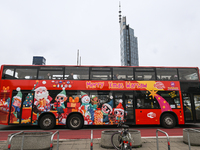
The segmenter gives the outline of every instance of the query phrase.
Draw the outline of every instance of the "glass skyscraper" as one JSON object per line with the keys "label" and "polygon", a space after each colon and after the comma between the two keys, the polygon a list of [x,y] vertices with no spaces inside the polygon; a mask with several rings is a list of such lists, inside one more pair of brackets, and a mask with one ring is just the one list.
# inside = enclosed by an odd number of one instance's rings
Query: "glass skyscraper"
{"label": "glass skyscraper", "polygon": [[130,28],[129,25],[126,24],[126,17],[121,18],[121,11],[119,11],[119,15],[120,31],[120,40],[121,58],[121,66],[139,66],[138,50],[138,46],[137,37],[134,36],[134,29]]}

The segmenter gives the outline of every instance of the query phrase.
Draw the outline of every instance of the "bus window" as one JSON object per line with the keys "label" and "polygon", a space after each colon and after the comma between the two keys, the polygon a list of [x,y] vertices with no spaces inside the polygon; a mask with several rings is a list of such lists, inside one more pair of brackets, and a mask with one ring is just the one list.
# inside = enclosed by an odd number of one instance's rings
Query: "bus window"
{"label": "bus window", "polygon": [[111,101],[110,96],[113,94],[108,91],[106,92],[100,92],[94,91],[96,92],[90,92],[90,96],[91,104],[93,105],[93,109],[95,106],[95,109],[99,108],[101,109],[103,104],[107,103],[111,102],[109,103],[114,103],[109,101]]}
{"label": "bus window", "polygon": [[194,101],[196,116],[196,120],[200,120],[200,95],[194,95]]}
{"label": "bus window", "polygon": [[93,80],[111,80],[111,69],[106,67],[102,68],[104,67],[100,68],[102,67],[94,67],[96,68],[91,68],[90,75],[90,79]]}
{"label": "bus window", "polygon": [[64,79],[73,80],[88,80],[89,78],[89,67],[67,67],[66,66],[65,71]]}
{"label": "bus window", "polygon": [[169,104],[172,109],[177,109],[181,108],[179,96],[179,92],[177,91],[158,91],[157,94],[164,98]]}
{"label": "bus window", "polygon": [[135,71],[135,80],[155,80],[155,72],[153,68],[136,68]]}
{"label": "bus window", "polygon": [[177,69],[173,68],[156,68],[157,78],[159,80],[178,80]]}
{"label": "bus window", "polygon": [[198,76],[198,72],[197,69],[190,68],[186,68],[184,69],[180,68],[178,69],[179,75],[179,79],[182,80],[199,80]]}
{"label": "bus window", "polygon": [[[114,66],[113,71],[113,80],[134,80],[133,72],[133,68],[115,68]],[[116,79],[116,75],[118,74],[118,76]]]}
{"label": "bus window", "polygon": [[10,68],[4,67],[3,76],[2,74],[2,79],[14,79],[14,68]]}
{"label": "bus window", "polygon": [[63,68],[61,67],[41,67],[39,71],[38,79],[48,79],[59,80],[63,79]]}
{"label": "bus window", "polygon": [[119,106],[118,105],[120,102],[120,100],[123,100],[123,92],[116,92],[115,95],[115,106]]}
{"label": "bus window", "polygon": [[16,68],[15,74],[15,78],[20,79],[36,79],[37,77],[37,69],[35,68],[30,69],[28,68]]}
{"label": "bus window", "polygon": [[153,98],[150,94],[150,92],[146,91],[137,91],[136,94],[137,92],[136,96],[137,100],[137,108],[141,109],[139,108],[151,109],[155,109],[160,108],[158,102],[154,96]]}
{"label": "bus window", "polygon": [[192,101],[190,97],[192,96],[188,93],[184,93],[186,92],[182,93],[183,104],[185,116],[185,121],[190,121],[194,120],[193,116],[194,112],[193,111],[191,101],[192,103]]}

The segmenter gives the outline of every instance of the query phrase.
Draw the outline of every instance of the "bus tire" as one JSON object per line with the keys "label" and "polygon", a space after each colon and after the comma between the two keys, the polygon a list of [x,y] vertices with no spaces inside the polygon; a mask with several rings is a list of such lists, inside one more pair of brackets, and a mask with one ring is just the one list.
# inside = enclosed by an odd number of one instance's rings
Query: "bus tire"
{"label": "bus tire", "polygon": [[44,129],[45,130],[53,129],[55,126],[55,117],[54,119],[53,115],[47,114],[43,116],[42,117],[40,120],[39,124],[40,128]]}
{"label": "bus tire", "polygon": [[81,116],[82,115],[76,114],[74,114],[68,117],[70,118],[67,120],[67,125],[70,129],[74,129],[73,130],[82,128],[83,124],[83,120]]}
{"label": "bus tire", "polygon": [[171,114],[167,113],[168,114],[164,114],[161,119],[161,125],[165,128],[171,128],[175,127],[176,123],[175,117]]}

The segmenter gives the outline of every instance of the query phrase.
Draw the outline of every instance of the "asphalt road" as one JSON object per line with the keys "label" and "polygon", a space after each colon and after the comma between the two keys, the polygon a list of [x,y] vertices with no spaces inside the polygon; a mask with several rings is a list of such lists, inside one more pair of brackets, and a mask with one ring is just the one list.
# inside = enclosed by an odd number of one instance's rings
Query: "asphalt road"
{"label": "asphalt road", "polygon": [[[18,131],[25,130],[23,131],[30,130],[43,130],[39,128],[39,126],[22,125],[0,125],[0,131],[4,131],[9,130],[14,131]],[[116,125],[111,126],[105,125],[101,126],[101,125],[98,126],[92,125],[90,126],[84,126],[82,130],[91,129],[89,130],[96,129],[118,129]],[[152,129],[161,128],[165,129],[164,128],[158,125],[131,125],[130,128],[133,129]],[[189,124],[176,126],[175,128],[200,128],[200,123],[198,124]],[[66,127],[66,126],[54,126],[56,127],[52,130],[71,130],[67,128]]]}
{"label": "asphalt road", "polygon": [[[54,129],[50,130],[47,131],[50,132],[56,132],[58,129],[59,133],[59,139],[86,139],[90,138],[91,132],[92,129],[94,138],[100,138],[101,136],[101,132],[104,130],[116,130],[120,129],[115,126],[86,126],[82,129],[78,130],[72,130],[68,129],[64,126],[56,126]],[[200,124],[191,124],[187,125],[184,125],[176,127],[172,129],[166,129],[160,126],[138,126],[134,125],[130,126],[130,129],[133,130],[139,130],[141,133],[141,137],[155,137],[156,135],[156,130],[159,129],[164,131],[168,133],[169,136],[182,136],[183,134],[183,129],[186,128],[191,128],[200,129]],[[8,140],[7,139],[8,135],[12,133],[16,133],[20,131],[29,132],[44,132],[48,130],[43,130],[36,126],[8,125],[0,125],[0,141]],[[165,136],[164,134],[160,133],[159,132],[159,136]],[[55,139],[58,137],[56,136],[53,138]]]}

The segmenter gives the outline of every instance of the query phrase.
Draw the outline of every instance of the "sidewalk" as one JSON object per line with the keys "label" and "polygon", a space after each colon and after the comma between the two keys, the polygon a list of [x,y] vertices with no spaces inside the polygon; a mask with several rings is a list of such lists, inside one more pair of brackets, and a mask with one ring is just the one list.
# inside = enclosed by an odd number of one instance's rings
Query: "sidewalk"
{"label": "sidewalk", "polygon": [[[90,139],[71,139],[69,140],[59,140],[59,150],[90,150]],[[138,148],[132,148],[135,150],[157,150],[156,138],[142,138],[142,147]],[[173,150],[189,150],[189,148],[187,144],[183,143],[183,138],[170,138],[170,149]],[[160,138],[158,139],[159,143],[159,150],[168,150],[167,139],[165,138]],[[101,147],[100,145],[101,139],[94,139],[93,142],[93,150],[106,150],[106,149]],[[7,141],[0,141],[0,150],[2,150],[6,148],[5,146],[6,142]],[[200,150],[200,146],[191,146],[191,150]],[[54,143],[54,147],[53,150],[57,150],[57,146],[56,148],[57,143],[55,139]],[[107,149],[110,150],[112,149]],[[12,150],[12,148],[10,149]]]}

